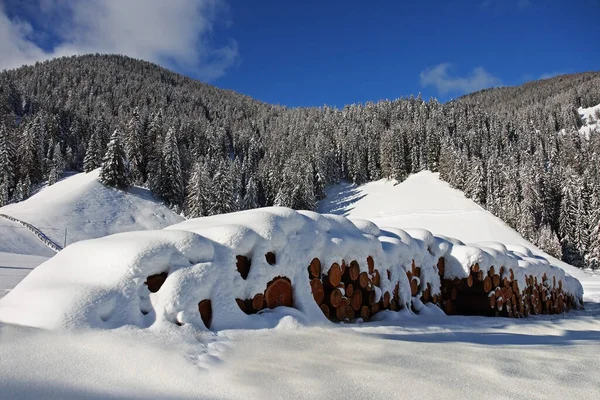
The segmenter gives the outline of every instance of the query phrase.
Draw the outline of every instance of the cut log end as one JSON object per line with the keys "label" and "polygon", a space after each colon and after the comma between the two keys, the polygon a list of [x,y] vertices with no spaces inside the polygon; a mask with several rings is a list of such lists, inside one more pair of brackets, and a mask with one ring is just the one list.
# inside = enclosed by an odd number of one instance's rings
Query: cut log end
{"label": "cut log end", "polygon": [[251,265],[251,262],[246,256],[238,255],[236,257],[236,267],[241,276],[244,280],[246,279],[249,273]]}
{"label": "cut log end", "polygon": [[367,288],[370,282],[370,280],[368,274],[365,272],[361,272],[363,273],[360,273],[358,278],[360,287],[364,289],[365,288]]}
{"label": "cut log end", "polygon": [[276,263],[276,257],[275,253],[271,252],[267,252],[265,255],[265,258],[268,264],[273,265],[277,264]]}
{"label": "cut log end", "polygon": [[368,256],[367,259],[368,270],[369,274],[373,274],[374,272],[374,260],[372,256]]}
{"label": "cut log end", "polygon": [[327,281],[330,287],[337,287],[341,282],[342,276],[342,272],[340,267],[338,263],[333,263],[330,268],[327,275]]}
{"label": "cut log end", "polygon": [[321,305],[324,299],[325,295],[324,288],[322,283],[319,278],[315,278],[311,280],[311,288],[314,300],[319,305]]}
{"label": "cut log end", "polygon": [[207,299],[203,300],[198,303],[198,309],[202,320],[204,324],[209,329],[212,321],[212,311],[211,300]]}
{"label": "cut log end", "polygon": [[292,287],[289,279],[282,277],[278,277],[269,283],[265,292],[265,297],[266,303],[268,308],[272,309],[279,306],[293,307]]}
{"label": "cut log end", "polygon": [[319,259],[318,258],[314,258],[311,262],[309,266],[309,274],[311,278],[321,278],[321,263]]}
{"label": "cut log end", "polygon": [[153,293],[154,293],[158,292],[166,280],[168,276],[168,272],[161,272],[163,273],[152,275],[147,277],[145,284],[147,285],[149,291]]}
{"label": "cut log end", "polygon": [[252,306],[255,311],[259,311],[263,309],[264,307],[264,295],[261,293],[259,293],[255,295],[252,300]]}
{"label": "cut log end", "polygon": [[352,281],[356,281],[359,277],[360,273],[360,267],[357,261],[355,260],[354,260],[350,262],[349,269],[350,267],[349,274],[350,278]]}

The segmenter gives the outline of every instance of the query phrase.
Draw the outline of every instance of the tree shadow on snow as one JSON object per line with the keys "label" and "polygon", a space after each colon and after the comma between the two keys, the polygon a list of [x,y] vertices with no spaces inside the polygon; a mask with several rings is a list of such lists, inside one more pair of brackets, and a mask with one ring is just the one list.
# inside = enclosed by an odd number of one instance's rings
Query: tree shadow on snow
{"label": "tree shadow on snow", "polygon": [[347,216],[353,209],[352,205],[367,196],[365,194],[360,192],[355,184],[345,183],[337,186],[337,190],[333,195],[334,190],[329,191],[326,198],[321,201],[318,212],[322,213],[327,213]]}

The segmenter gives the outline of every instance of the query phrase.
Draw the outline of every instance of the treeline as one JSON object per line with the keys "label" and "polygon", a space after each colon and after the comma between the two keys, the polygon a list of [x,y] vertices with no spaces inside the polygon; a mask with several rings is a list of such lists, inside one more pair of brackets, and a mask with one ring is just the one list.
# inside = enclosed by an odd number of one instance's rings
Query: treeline
{"label": "treeline", "polygon": [[275,204],[300,209],[313,209],[327,185],[343,180],[362,183],[387,177],[402,181],[407,175],[425,169],[432,170],[548,252],[575,265],[597,268],[600,262],[600,177],[598,173],[599,135],[582,136],[577,132],[582,123],[576,108],[600,104],[600,73],[575,74],[527,84],[517,88],[488,89],[445,104],[416,97],[336,108],[288,108],[265,104],[234,92],[218,89],[176,74],[149,63],[121,56],[92,55],[58,59],[0,73],[0,204],[23,200],[42,182],[55,183],[65,170],[89,171],[104,165],[101,179],[112,186],[145,185],[169,205],[191,217],[216,214]]}

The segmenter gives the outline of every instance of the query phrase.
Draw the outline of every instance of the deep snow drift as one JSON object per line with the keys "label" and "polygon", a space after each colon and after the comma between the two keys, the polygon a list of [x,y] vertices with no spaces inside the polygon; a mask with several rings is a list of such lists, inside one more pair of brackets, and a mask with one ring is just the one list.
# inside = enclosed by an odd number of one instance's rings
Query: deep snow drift
{"label": "deep snow drift", "polygon": [[[429,284],[432,296],[441,293],[437,264],[440,257],[446,259],[444,279],[467,278],[476,263],[486,276],[489,268],[504,266],[506,277],[510,268],[520,288],[525,288],[527,276],[559,282],[565,292],[579,300],[584,292],[578,281],[521,246],[509,250],[502,244],[490,243],[480,247],[466,246],[455,240],[435,236],[424,230],[405,231],[395,228],[381,228],[366,220],[349,220],[344,217],[274,207],[184,221],[162,231],[130,232],[73,244],[37,268],[0,302],[0,321],[49,329],[72,328],[112,328],[129,325],[170,329],[177,325],[190,325],[195,329],[206,329],[197,308],[200,300],[210,300],[212,305],[212,330],[261,326],[260,318],[252,318],[241,311],[235,299],[247,299],[264,292],[269,282],[278,277],[288,277],[292,285],[294,310],[289,313],[309,323],[325,322],[323,313],[313,298],[306,268],[314,257],[319,258],[325,267],[346,260],[359,260],[360,271],[371,274],[365,261],[371,255],[380,273],[380,283],[374,288],[378,302],[384,292],[391,293],[399,286],[399,305],[421,309],[420,301],[412,296],[408,274],[414,262],[422,270],[417,278],[421,293]],[[146,278],[165,272],[169,275],[158,292],[150,293]],[[237,255],[247,256],[251,261],[250,272],[245,280],[235,268]],[[264,255],[270,252],[276,255],[276,263],[268,262]]]}
{"label": "deep snow drift", "polygon": [[[88,173],[79,173],[68,177],[50,186],[45,187],[25,201],[1,207],[0,212],[34,225],[55,242],[62,246],[64,241],[65,227],[67,231],[67,245],[82,240],[101,237],[115,233],[140,230],[159,229],[178,222],[184,219],[156,200],[147,189],[132,187],[127,192],[105,187],[98,181],[99,169]],[[14,223],[14,229],[0,228],[0,251],[41,256],[50,256],[54,254],[30,232]],[[10,225],[9,221],[0,218],[0,225]]]}

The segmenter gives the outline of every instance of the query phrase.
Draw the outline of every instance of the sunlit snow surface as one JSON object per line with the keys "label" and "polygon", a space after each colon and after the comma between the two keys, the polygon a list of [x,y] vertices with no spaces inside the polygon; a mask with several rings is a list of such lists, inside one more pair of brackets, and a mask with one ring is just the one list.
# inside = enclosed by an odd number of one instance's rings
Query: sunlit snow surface
{"label": "sunlit snow surface", "polygon": [[[0,394],[7,398],[116,398],[442,398],[598,398],[600,394],[600,375],[595,373],[600,366],[600,311],[596,304],[587,303],[586,310],[573,312],[566,316],[541,316],[518,320],[500,318],[446,317],[428,308],[418,316],[406,313],[387,313],[383,321],[357,325],[336,325],[325,323],[307,327],[302,314],[275,310],[264,317],[266,329],[238,329],[191,333],[185,329],[155,330],[123,326],[114,330],[57,331],[53,332],[0,324]],[[372,220],[381,226],[427,229],[437,234],[455,237],[464,242],[502,242],[509,245],[532,247],[505,225],[438,180],[436,175],[423,172],[394,187],[393,183],[376,182],[360,187],[342,186],[331,189],[344,192],[338,196],[332,191],[319,210]],[[583,281],[586,300],[598,299],[599,279],[553,261]]]}

